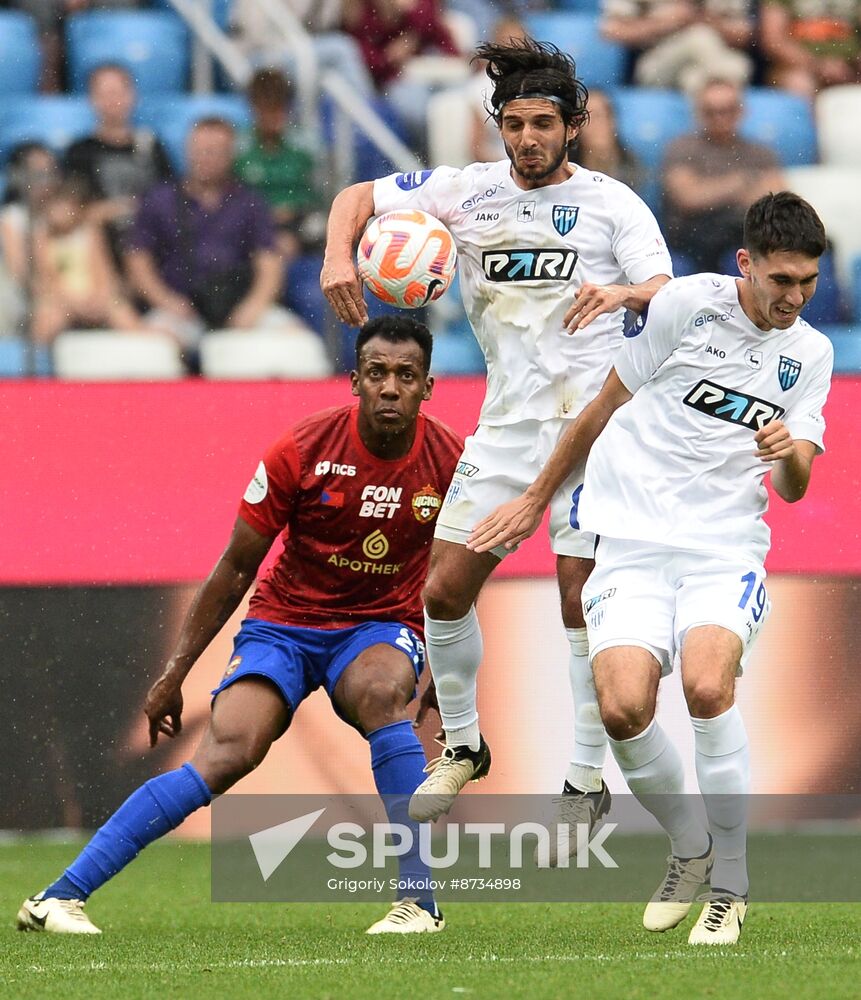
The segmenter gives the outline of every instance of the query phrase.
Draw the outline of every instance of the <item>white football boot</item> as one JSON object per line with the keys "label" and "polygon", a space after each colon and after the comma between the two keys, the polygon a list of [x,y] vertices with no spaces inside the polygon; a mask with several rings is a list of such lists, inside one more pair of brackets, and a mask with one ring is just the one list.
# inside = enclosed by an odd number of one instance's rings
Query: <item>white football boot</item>
{"label": "white football boot", "polygon": [[448,812],[457,795],[469,781],[477,781],[488,774],[491,764],[491,755],[487,743],[481,737],[479,749],[473,752],[468,746],[445,747],[442,756],[428,763],[424,770],[429,776],[417,787],[410,800],[408,810],[410,818],[419,822],[435,821],[440,815]]}
{"label": "white football boot", "polygon": [[[606,783],[602,782],[602,789],[598,792],[566,791],[560,796],[553,799],[557,810],[549,830],[550,834],[549,855],[548,861],[550,867],[558,867],[564,857],[575,858],[578,850],[578,828],[584,829],[589,839],[611,807],[611,795]],[[536,847],[533,859],[538,866],[541,851]],[[566,848],[565,827],[567,827],[567,850]],[[560,846],[560,832],[562,842]]]}
{"label": "white football boot", "polygon": [[419,905],[415,899],[409,898],[404,898],[392,904],[391,908],[386,916],[371,925],[365,933],[373,935],[380,934],[397,934],[430,933],[442,931],[445,927],[445,919],[440,911],[433,915]]}
{"label": "white football boot", "polygon": [[714,889],[705,896],[705,905],[688,938],[689,945],[731,945],[738,941],[746,915],[748,903],[747,897],[741,897],[720,889]]}
{"label": "white football boot", "polygon": [[714,860],[713,842],[710,836],[708,850],[703,856],[692,858],[681,858],[671,855],[667,858],[668,865],[667,873],[644,911],[643,924],[648,931],[662,932],[674,928],[687,916],[701,886],[708,883]]}
{"label": "white football boot", "polygon": [[94,925],[83,911],[84,901],[76,899],[43,898],[43,892],[25,900],[17,914],[18,930],[67,934],[102,934],[101,930]]}

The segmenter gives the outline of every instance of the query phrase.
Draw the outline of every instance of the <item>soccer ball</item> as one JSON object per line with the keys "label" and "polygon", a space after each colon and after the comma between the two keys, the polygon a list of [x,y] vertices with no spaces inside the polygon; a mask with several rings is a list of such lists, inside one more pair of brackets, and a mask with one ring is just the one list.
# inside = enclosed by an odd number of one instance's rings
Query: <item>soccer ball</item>
{"label": "soccer ball", "polygon": [[408,309],[419,308],[440,297],[448,288],[454,276],[456,267],[456,249],[453,238],[445,225],[431,215],[419,210],[401,210],[387,213],[371,220],[360,240],[357,256],[358,273],[371,292],[384,302]]}

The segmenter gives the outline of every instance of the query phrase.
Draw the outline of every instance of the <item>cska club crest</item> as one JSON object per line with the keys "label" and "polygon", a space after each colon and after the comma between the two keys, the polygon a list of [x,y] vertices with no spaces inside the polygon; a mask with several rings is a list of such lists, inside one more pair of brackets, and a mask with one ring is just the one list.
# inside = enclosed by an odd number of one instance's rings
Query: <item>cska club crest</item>
{"label": "cska club crest", "polygon": [[573,229],[577,221],[579,210],[579,206],[574,206],[554,205],[552,211],[552,219],[554,227],[559,234],[564,237]]}
{"label": "cska club crest", "polygon": [[781,355],[779,361],[778,377],[781,388],[785,391],[793,387],[796,383],[799,377],[801,369],[801,362],[785,356]]}
{"label": "cska club crest", "polygon": [[414,494],[411,500],[411,507],[416,520],[423,524],[430,523],[436,516],[442,505],[442,497],[431,485],[427,485]]}

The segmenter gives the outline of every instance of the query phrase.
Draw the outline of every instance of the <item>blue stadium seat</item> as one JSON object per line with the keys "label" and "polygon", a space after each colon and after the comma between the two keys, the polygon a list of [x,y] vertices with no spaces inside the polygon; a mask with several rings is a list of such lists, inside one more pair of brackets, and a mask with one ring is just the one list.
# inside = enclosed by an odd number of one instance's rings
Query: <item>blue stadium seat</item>
{"label": "blue stadium seat", "polygon": [[90,71],[103,63],[118,63],[127,67],[134,78],[140,94],[182,91],[187,86],[189,63],[189,33],[180,18],[163,11],[100,11],[75,15],[66,22],[67,51],[71,88],[76,93],[85,92]]}
{"label": "blue stadium seat", "polygon": [[4,163],[12,149],[20,143],[27,141],[41,141],[60,153],[74,140],[91,132],[95,124],[92,110],[86,98],[73,96],[28,96],[5,100],[0,98],[0,164]]}
{"label": "blue stadium seat", "polygon": [[[363,132],[353,128],[353,136],[355,163],[355,182],[371,180],[396,172],[398,167],[382,154]],[[385,99],[378,98],[370,102],[377,113],[390,129],[404,142],[408,144],[408,136],[399,116]],[[320,117],[324,141],[329,147],[335,140],[335,116],[332,101],[324,94],[320,102]]]}
{"label": "blue stadium seat", "polygon": [[861,254],[853,260],[851,282],[852,286],[851,290],[852,310],[854,318],[861,323]]}
{"label": "blue stadium seat", "polygon": [[828,336],[834,348],[834,373],[839,374],[861,374],[861,325],[837,325],[823,327],[821,331]]}
{"label": "blue stadium seat", "polygon": [[[18,378],[33,374],[28,369],[31,362],[28,356],[28,346],[23,338],[15,336],[10,337],[0,336],[0,379]],[[43,347],[35,348],[33,360],[36,376],[47,376],[51,374],[51,361],[49,349]]]}
{"label": "blue stadium seat", "polygon": [[803,98],[780,90],[767,88],[749,88],[744,97],[745,110],[740,132],[746,139],[762,143],[774,149],[783,166],[797,166],[815,163],[817,159],[816,132],[812,109]]}
{"label": "blue stadium seat", "polygon": [[599,19],[598,15],[561,12],[547,12],[528,15],[525,23],[530,33],[539,40],[551,42],[576,59],[578,75],[586,85],[605,88],[620,84],[623,80],[626,63],[626,51],[622,46],[604,39],[599,32]]}
{"label": "blue stadium seat", "polygon": [[803,318],[813,326],[818,328],[828,324],[841,324],[846,318],[847,312],[843,293],[839,283],[833,250],[827,250],[819,260],[819,275],[815,294],[802,313]]}
{"label": "blue stadium seat", "polygon": [[[233,0],[211,0],[211,8],[213,19],[223,30],[227,31],[230,25],[230,17],[233,4]],[[169,0],[153,0],[152,7],[158,10],[165,10],[178,17],[176,10]]]}
{"label": "blue stadium seat", "polygon": [[685,97],[677,91],[633,87],[617,89],[612,95],[616,110],[620,139],[648,169],[655,169],[660,165],[666,145],[675,138],[692,130],[694,125],[690,107]]}
{"label": "blue stadium seat", "polygon": [[36,91],[41,65],[41,52],[34,22],[28,15],[19,12],[0,10],[0,94],[30,94]]}
{"label": "blue stadium seat", "polygon": [[598,15],[601,11],[601,0],[557,0],[552,5],[556,11],[568,11],[576,13]]}
{"label": "blue stadium seat", "polygon": [[189,129],[199,119],[212,116],[225,118],[239,128],[248,127],[251,122],[251,114],[245,99],[237,95],[218,94],[214,95],[193,95],[175,94],[146,96],[140,100],[135,112],[135,121],[152,129],[160,138],[177,170],[183,170],[185,165],[185,143]]}

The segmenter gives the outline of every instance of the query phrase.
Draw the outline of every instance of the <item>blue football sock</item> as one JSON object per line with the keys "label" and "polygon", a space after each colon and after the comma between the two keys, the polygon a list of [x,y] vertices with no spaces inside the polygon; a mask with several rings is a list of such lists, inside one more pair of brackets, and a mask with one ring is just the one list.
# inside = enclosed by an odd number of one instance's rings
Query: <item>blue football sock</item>
{"label": "blue football sock", "polygon": [[417,897],[419,904],[433,914],[437,913],[432,891],[429,887],[432,876],[428,868],[419,858],[419,825],[408,817],[408,804],[413,792],[424,779],[425,754],[410,721],[406,720],[385,726],[367,735],[371,750],[371,763],[377,789],[384,802],[390,824],[401,824],[410,828],[413,838],[413,850],[399,858],[399,879],[406,885],[398,890],[398,897]]}
{"label": "blue football sock", "polygon": [[187,763],[178,769],[153,778],[136,790],[96,833],[86,847],[60,878],[44,891],[44,897],[88,899],[89,895],[124,868],[146,846],[181,824],[186,817],[199,808],[210,803],[212,795],[205,782],[191,764]]}

